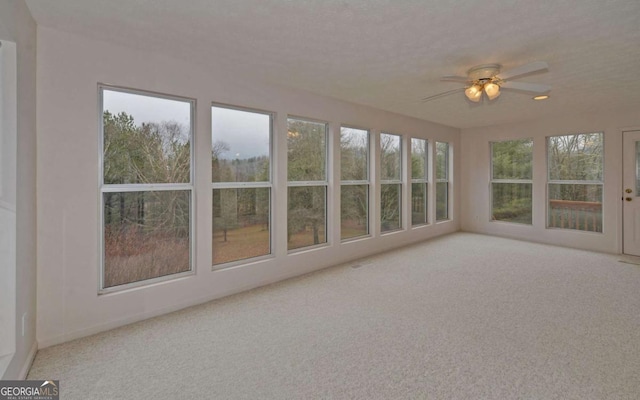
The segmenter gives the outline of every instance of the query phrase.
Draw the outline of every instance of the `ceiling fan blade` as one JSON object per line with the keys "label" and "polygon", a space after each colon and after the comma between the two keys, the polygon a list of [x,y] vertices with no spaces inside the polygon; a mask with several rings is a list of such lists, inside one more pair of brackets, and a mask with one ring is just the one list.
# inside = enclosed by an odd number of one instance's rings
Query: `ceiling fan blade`
{"label": "ceiling fan blade", "polygon": [[459,88],[451,90],[437,94],[430,96],[421,99],[422,102],[425,102],[433,100],[450,95],[461,91],[465,90],[464,86],[463,88]]}
{"label": "ceiling fan blade", "polygon": [[543,61],[538,61],[530,63],[505,71],[497,75],[498,78],[504,81],[518,77],[536,72],[542,71],[548,69],[548,64]]}
{"label": "ceiling fan blade", "polygon": [[515,90],[533,93],[538,94],[543,94],[548,93],[551,89],[550,85],[534,83],[516,82],[511,81],[509,82],[505,82],[500,85],[502,89],[506,89]]}
{"label": "ceiling fan blade", "polygon": [[465,83],[470,82],[468,77],[460,76],[444,76],[439,80],[443,81],[447,81],[460,82]]}

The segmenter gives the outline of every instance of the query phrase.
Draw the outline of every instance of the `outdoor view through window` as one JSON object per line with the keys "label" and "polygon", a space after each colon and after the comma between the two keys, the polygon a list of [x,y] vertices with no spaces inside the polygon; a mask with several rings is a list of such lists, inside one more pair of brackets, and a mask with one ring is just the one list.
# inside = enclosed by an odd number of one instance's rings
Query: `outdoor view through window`
{"label": "outdoor view through window", "polygon": [[428,223],[428,157],[428,141],[423,139],[411,138],[411,209],[412,213],[411,216],[412,226],[422,225]]}
{"label": "outdoor view through window", "polygon": [[491,220],[528,224],[532,224],[532,173],[533,141],[528,139],[497,142],[491,143],[491,197],[492,203]]}
{"label": "outdoor view through window", "polygon": [[402,223],[401,215],[402,193],[402,137],[394,134],[380,133],[381,160],[381,170],[380,174],[381,186],[380,206],[381,218],[381,233],[402,229]]}
{"label": "outdoor view through window", "polygon": [[271,156],[272,116],[265,113],[219,106],[212,106],[212,166],[213,188],[213,265],[271,254],[270,228]]}
{"label": "outdoor view through window", "polygon": [[327,219],[326,210],[327,188],[327,124],[323,123],[293,118],[288,118],[287,143],[288,201],[287,234],[288,250],[327,243],[326,230]]}
{"label": "outdoor view through window", "polygon": [[192,102],[102,87],[101,91],[103,108],[102,119],[103,181],[102,185],[103,261],[102,289],[183,272],[190,270],[191,228],[191,199],[192,195],[191,168]]}
{"label": "outdoor view through window", "polygon": [[436,221],[448,220],[450,218],[449,211],[449,162],[450,152],[449,143],[445,142],[436,142]]}
{"label": "outdoor view through window", "polygon": [[547,141],[548,173],[548,226],[554,228],[572,229],[596,232],[602,232],[603,227],[602,218],[603,174],[603,133],[588,133],[548,137]]}
{"label": "outdoor view through window", "polygon": [[340,143],[341,159],[341,240],[369,235],[369,131],[360,129],[342,127]]}
{"label": "outdoor view through window", "polygon": [[[100,98],[102,106],[102,160],[101,207],[102,263],[101,290],[192,271],[193,160],[192,151],[194,100],[104,85],[100,85]],[[226,264],[272,255],[272,194],[273,113],[234,106],[211,104],[211,143],[212,261],[214,268],[224,268]],[[287,123],[287,249],[295,250],[327,243],[328,207],[328,123],[289,116]],[[342,126],[340,130],[340,240],[370,236],[370,200],[371,190],[370,161],[371,144],[369,130]],[[403,136],[380,132],[380,231],[384,233],[402,229],[403,153]],[[427,140],[414,138],[410,141],[411,225],[427,224],[429,162]],[[437,220],[448,219],[449,171],[449,144],[437,142],[436,146]]]}

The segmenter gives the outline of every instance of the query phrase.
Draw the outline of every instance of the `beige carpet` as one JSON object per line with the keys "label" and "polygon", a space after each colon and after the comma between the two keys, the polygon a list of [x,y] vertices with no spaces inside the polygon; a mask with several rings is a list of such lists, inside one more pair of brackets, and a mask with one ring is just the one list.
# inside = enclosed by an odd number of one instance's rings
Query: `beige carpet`
{"label": "beige carpet", "polygon": [[640,267],[618,262],[620,257],[479,235],[459,233],[323,271],[39,351],[28,379],[60,379],[61,399],[577,399],[638,399],[640,395]]}

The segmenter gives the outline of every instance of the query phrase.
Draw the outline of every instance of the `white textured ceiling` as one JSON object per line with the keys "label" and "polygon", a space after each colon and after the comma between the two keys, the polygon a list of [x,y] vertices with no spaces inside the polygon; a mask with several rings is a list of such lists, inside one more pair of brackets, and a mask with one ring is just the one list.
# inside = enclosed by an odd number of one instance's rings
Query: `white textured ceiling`
{"label": "white textured ceiling", "polygon": [[[640,111],[640,0],[524,0],[109,0],[26,0],[34,18],[41,25],[121,44],[162,52],[219,69],[232,70],[239,74],[461,128],[483,126],[599,110],[635,107]],[[495,101],[472,104],[460,93],[425,103],[420,98],[459,87],[456,83],[439,81],[442,75],[464,75],[471,66],[486,63],[500,63],[506,69],[537,60],[548,61],[549,72],[526,77],[520,81],[545,83],[553,86],[550,100],[534,102],[529,95],[506,91]]]}

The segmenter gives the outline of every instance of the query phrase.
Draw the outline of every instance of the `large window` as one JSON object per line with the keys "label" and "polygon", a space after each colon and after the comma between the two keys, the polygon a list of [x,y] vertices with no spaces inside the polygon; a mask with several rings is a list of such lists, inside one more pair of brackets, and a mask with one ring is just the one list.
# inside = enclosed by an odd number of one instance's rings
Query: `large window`
{"label": "large window", "polygon": [[436,221],[448,220],[450,218],[449,213],[449,200],[450,186],[449,178],[450,152],[449,143],[443,142],[436,142]]}
{"label": "large window", "polygon": [[527,224],[532,224],[532,169],[533,141],[529,139],[495,142],[491,144],[491,220]]}
{"label": "large window", "polygon": [[342,127],[340,139],[341,163],[341,240],[369,235],[369,131],[360,129]]}
{"label": "large window", "polygon": [[105,289],[191,271],[192,158],[191,153],[194,101],[175,97],[155,95],[104,86],[100,88],[102,111],[102,182],[101,186],[102,216],[102,242],[103,246],[101,288]]}
{"label": "large window", "polygon": [[397,230],[402,228],[402,221],[401,217],[402,207],[402,157],[401,144],[402,140],[402,136],[384,133],[380,133],[381,161],[380,177],[381,181],[380,211],[381,215],[381,233]]}
{"label": "large window", "polygon": [[603,163],[603,133],[589,133],[547,137],[548,176],[548,227],[580,230],[598,232],[602,232]]}
{"label": "large window", "polygon": [[427,224],[428,222],[428,144],[427,140],[412,138],[411,143],[411,220],[413,226]]}
{"label": "large window", "polygon": [[288,146],[287,152],[288,190],[288,233],[287,238],[289,250],[327,243],[326,230],[327,221],[326,208],[327,190],[328,186],[327,175],[327,124],[294,118],[288,118],[288,125],[287,140]]}
{"label": "large window", "polygon": [[271,165],[272,114],[214,105],[211,110],[212,126],[212,167],[213,189],[213,265],[217,265],[271,254],[270,225]]}

